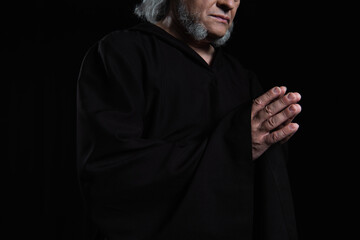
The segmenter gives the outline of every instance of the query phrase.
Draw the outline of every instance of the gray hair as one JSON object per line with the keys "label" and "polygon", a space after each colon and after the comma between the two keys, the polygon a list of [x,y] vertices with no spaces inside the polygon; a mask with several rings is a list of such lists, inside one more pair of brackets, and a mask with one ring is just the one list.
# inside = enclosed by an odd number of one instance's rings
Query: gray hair
{"label": "gray hair", "polygon": [[138,4],[135,9],[134,13],[139,17],[146,20],[151,23],[155,23],[165,18],[168,12],[169,8],[170,0],[142,0],[142,3]]}

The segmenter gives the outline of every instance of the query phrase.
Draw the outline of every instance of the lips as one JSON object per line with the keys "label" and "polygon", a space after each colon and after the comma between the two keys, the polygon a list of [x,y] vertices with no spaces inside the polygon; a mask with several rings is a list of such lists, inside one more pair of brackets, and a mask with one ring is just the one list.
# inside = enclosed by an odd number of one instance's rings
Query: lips
{"label": "lips", "polygon": [[229,17],[225,15],[221,15],[213,14],[214,15],[210,15],[210,16],[215,18],[222,22],[224,22],[229,23],[230,21],[230,17]]}

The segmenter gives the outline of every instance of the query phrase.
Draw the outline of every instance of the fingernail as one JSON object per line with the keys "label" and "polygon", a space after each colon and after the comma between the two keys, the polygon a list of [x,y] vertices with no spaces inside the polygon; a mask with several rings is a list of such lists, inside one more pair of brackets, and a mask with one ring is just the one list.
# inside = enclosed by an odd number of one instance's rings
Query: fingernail
{"label": "fingernail", "polygon": [[291,100],[295,99],[295,95],[293,93],[289,93],[287,96],[288,99]]}
{"label": "fingernail", "polygon": [[292,130],[294,130],[298,128],[300,126],[298,124],[294,123],[293,123],[289,125],[289,128]]}
{"label": "fingernail", "polygon": [[289,109],[291,112],[295,112],[296,110],[296,109],[294,105],[291,105],[289,108]]}
{"label": "fingernail", "polygon": [[275,87],[273,90],[273,91],[275,94],[279,94],[281,91],[282,90],[278,87]]}

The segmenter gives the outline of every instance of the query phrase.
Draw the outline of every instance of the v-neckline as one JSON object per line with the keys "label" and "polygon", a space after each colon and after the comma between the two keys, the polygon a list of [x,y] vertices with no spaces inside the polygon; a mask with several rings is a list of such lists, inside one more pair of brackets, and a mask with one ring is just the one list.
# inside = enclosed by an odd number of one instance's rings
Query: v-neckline
{"label": "v-neckline", "polygon": [[211,63],[209,64],[193,49],[187,44],[184,42],[176,38],[163,29],[158,26],[154,24],[148,23],[141,23],[129,29],[130,30],[136,30],[148,33],[154,35],[158,37],[177,48],[181,49],[184,52],[199,63],[210,70],[213,70],[217,63],[218,56],[221,51],[221,48],[215,48]]}

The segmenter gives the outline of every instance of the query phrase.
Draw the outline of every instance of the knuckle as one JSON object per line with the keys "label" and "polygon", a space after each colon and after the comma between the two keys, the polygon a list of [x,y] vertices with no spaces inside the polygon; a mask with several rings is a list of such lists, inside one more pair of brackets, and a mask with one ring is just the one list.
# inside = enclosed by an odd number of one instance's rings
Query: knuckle
{"label": "knuckle", "polygon": [[263,103],[262,102],[260,98],[256,98],[253,102],[254,104],[259,106]]}
{"label": "knuckle", "polygon": [[274,98],[273,97],[272,91],[269,91],[265,93],[266,98],[270,99]]}
{"label": "knuckle", "polygon": [[253,146],[261,146],[262,144],[262,142],[260,138],[253,138],[252,143]]}
{"label": "knuckle", "polygon": [[278,142],[282,140],[286,137],[287,134],[285,133],[284,129],[280,129],[280,130],[272,132],[270,136],[270,140],[271,144],[277,143]]}
{"label": "knuckle", "polygon": [[268,104],[265,108],[265,113],[266,111],[267,115],[272,116],[273,115],[273,111],[269,106]]}
{"label": "knuckle", "polygon": [[266,139],[266,141],[265,141],[267,145],[271,145],[277,142],[278,140],[278,136],[277,132],[272,132],[274,133],[269,134]]}
{"label": "knuckle", "polygon": [[288,104],[287,100],[286,102],[286,97],[283,97],[279,99],[280,104],[283,106],[287,106]]}
{"label": "knuckle", "polygon": [[272,139],[273,143],[275,143],[279,141],[280,139],[280,134],[277,132],[273,132],[272,135]]}
{"label": "knuckle", "polygon": [[263,145],[264,141],[258,134],[253,134],[252,137],[252,143],[253,147],[258,147],[262,145]]}
{"label": "knuckle", "polygon": [[271,145],[277,142],[278,137],[276,132],[273,132],[268,135],[267,136],[265,139],[265,143],[270,146]]}
{"label": "knuckle", "polygon": [[271,129],[275,128],[276,126],[276,121],[274,117],[272,117],[267,120],[267,124],[270,128]]}
{"label": "knuckle", "polygon": [[282,141],[283,140],[290,135],[290,132],[286,130],[288,130],[288,128],[286,127],[282,127],[284,128],[280,129],[279,133],[279,137],[278,141]]}

